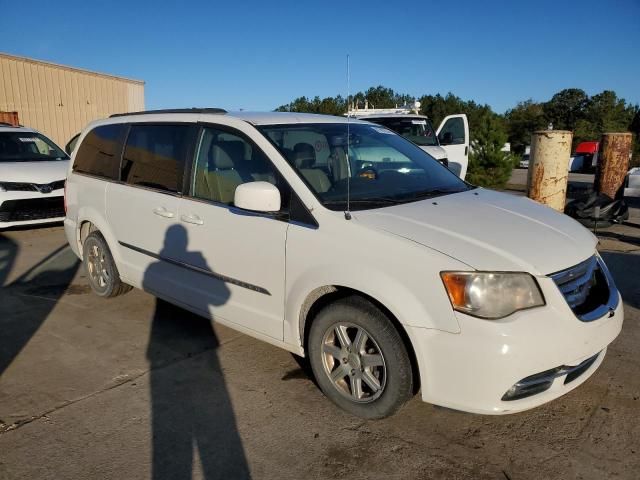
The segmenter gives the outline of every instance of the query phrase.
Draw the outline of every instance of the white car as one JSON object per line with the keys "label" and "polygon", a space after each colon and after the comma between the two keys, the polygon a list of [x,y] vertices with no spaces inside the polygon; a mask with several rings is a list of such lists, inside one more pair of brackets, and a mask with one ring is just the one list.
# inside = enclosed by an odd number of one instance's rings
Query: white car
{"label": "white car", "polygon": [[[443,119],[437,130],[434,130],[430,120],[427,116],[412,113],[407,109],[368,109],[350,110],[347,114],[352,117],[385,126],[411,141],[427,152],[432,157],[442,163],[461,178],[465,179],[468,165],[469,143],[469,131],[467,115],[463,114],[449,115]],[[393,111],[393,113],[383,113],[388,111]]]}
{"label": "white car", "polygon": [[63,191],[67,172],[69,168],[69,157],[49,139],[37,131],[23,127],[16,127],[6,124],[0,124],[0,229],[19,226],[53,222],[62,222],[64,218],[64,200]]}
{"label": "white car", "polygon": [[629,171],[626,177],[624,187],[624,197],[640,197],[640,167],[632,167]]}
{"label": "white car", "polygon": [[419,390],[424,401],[471,412],[501,414],[526,410],[563,395],[585,381],[603,361],[607,347],[620,332],[623,321],[623,304],[612,278],[596,250],[596,238],[574,220],[530,200],[470,186],[409,141],[387,129],[354,119],[295,113],[231,113],[213,109],[126,114],[90,124],[80,136],[67,181],[65,230],[71,248],[84,262],[92,288],[99,296],[114,297],[136,286],[184,308],[309,359],[320,389],[336,404],[359,417],[378,418],[392,414]]}

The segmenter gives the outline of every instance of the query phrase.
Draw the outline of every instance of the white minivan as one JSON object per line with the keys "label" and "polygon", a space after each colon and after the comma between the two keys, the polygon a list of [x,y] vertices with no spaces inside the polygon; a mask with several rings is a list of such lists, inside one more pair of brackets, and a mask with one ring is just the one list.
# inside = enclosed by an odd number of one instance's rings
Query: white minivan
{"label": "white minivan", "polygon": [[468,185],[410,141],[381,126],[348,118],[292,113],[230,113],[217,109],[188,109],[120,115],[92,123],[81,134],[67,179],[65,232],[72,249],[83,260],[92,289],[102,297],[114,297],[136,287],[196,313],[307,358],[322,392],[343,409],[367,419],[391,415],[419,390],[424,401],[470,412],[499,414],[522,411],[555,399],[584,382],[602,363],[607,347],[622,330],[623,303],[605,264],[596,251],[596,238],[574,220],[532,201]]}

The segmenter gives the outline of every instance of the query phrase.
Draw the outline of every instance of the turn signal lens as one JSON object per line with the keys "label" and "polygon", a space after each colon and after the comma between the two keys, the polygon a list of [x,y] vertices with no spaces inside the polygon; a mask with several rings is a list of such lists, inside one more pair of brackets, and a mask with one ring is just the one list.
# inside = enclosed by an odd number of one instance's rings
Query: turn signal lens
{"label": "turn signal lens", "polygon": [[452,305],[455,310],[471,315],[487,319],[496,319],[503,318],[519,310],[545,305],[542,294],[534,277],[527,273],[493,272],[441,272],[442,279]]}

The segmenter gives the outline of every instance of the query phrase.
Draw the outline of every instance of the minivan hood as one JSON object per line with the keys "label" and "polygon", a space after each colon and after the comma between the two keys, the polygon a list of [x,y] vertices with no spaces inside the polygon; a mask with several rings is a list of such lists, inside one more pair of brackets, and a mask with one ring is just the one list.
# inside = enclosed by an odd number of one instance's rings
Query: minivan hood
{"label": "minivan hood", "polygon": [[45,184],[65,179],[67,176],[67,171],[69,167],[69,160],[54,160],[52,161],[20,162],[0,162],[0,182],[13,182]]}
{"label": "minivan hood", "polygon": [[594,235],[570,217],[523,197],[478,188],[469,191],[437,197],[426,200],[379,209],[353,212],[354,218],[367,226],[403,237],[450,256],[478,270],[495,271],[525,271],[535,275],[547,275],[575,265],[594,254],[597,240]]}

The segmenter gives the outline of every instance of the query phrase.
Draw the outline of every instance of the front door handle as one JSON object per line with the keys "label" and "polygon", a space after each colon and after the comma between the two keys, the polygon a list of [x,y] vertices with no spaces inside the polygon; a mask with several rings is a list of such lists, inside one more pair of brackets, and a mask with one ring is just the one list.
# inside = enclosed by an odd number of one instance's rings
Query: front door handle
{"label": "front door handle", "polygon": [[198,216],[194,214],[189,214],[191,215],[181,215],[180,219],[184,222],[197,225],[203,225],[204,221]]}
{"label": "front door handle", "polygon": [[169,211],[164,207],[158,207],[153,210],[153,213],[159,216],[166,218],[172,218],[174,217],[174,213]]}

